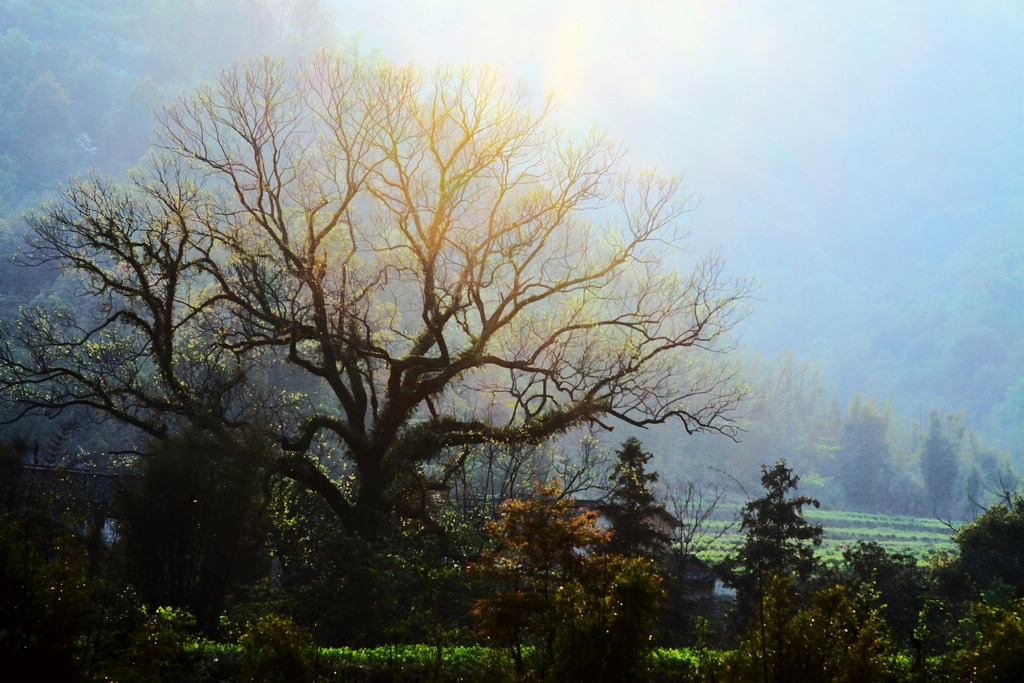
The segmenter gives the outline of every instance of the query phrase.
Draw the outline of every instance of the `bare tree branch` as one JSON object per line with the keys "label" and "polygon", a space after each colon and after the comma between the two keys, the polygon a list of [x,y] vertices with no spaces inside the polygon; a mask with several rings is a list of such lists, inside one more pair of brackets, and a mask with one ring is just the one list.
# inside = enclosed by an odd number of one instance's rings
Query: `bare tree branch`
{"label": "bare tree branch", "polygon": [[154,434],[166,434],[178,420],[261,429],[278,437],[289,472],[324,494],[316,463],[297,464],[317,439],[332,438],[355,468],[357,498],[344,502],[330,494],[339,517],[364,520],[359,532],[373,537],[399,481],[436,453],[483,444],[536,443],[575,427],[645,426],[679,420],[688,432],[735,433],[735,411],[746,390],[722,360],[733,327],[745,314],[751,283],[724,278],[721,256],[699,259],[681,274],[681,220],[694,206],[680,179],[623,171],[623,148],[597,133],[573,139],[549,125],[550,99],[535,105],[521,84],[511,83],[495,70],[443,67],[428,72],[323,52],[293,67],[271,58],[236,63],[211,84],[168,105],[160,118],[161,157],[134,175],[127,189],[93,179],[76,184],[34,218],[31,263],[59,263],[89,305],[58,316],[30,310],[9,330],[0,354],[4,390],[16,391],[24,415],[85,404]]}

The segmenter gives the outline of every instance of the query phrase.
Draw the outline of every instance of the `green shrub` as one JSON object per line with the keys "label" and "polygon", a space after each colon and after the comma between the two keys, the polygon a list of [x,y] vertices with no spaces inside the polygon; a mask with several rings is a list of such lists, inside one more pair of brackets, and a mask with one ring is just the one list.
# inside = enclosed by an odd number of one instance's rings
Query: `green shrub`
{"label": "green shrub", "polygon": [[240,639],[242,666],[241,681],[257,683],[300,683],[313,680],[314,676],[310,652],[312,640],[310,635],[296,626],[289,618],[271,614],[259,618],[252,623]]}
{"label": "green shrub", "polygon": [[844,587],[837,585],[817,591],[808,610],[797,611],[794,606],[794,594],[791,579],[775,578],[767,589],[757,615],[740,647],[726,658],[725,678],[729,681],[760,681],[765,679],[795,683],[866,683],[889,680],[894,649],[886,624],[876,608],[870,605],[871,595],[850,595]]}
{"label": "green shrub", "polygon": [[539,485],[530,499],[506,501],[499,509],[501,517],[486,526],[496,546],[469,568],[471,576],[489,589],[489,595],[476,602],[473,612],[484,640],[509,652],[518,674],[531,674],[543,680],[552,676],[561,681],[608,681],[633,680],[652,645],[652,632],[663,592],[653,563],[649,560],[602,553],[609,534],[598,526],[596,512],[578,510],[571,499],[562,497],[557,484],[547,486]]}
{"label": "green shrub", "polygon": [[1020,599],[1005,608],[989,606],[983,603],[975,605],[973,617],[975,632],[962,646],[953,650],[939,660],[935,679],[945,681],[969,681],[973,683],[999,683],[1006,681],[1018,680],[1024,670],[1024,599]]}
{"label": "green shrub", "polygon": [[648,659],[652,673],[659,679],[678,681],[688,681],[697,680],[700,664],[698,657],[692,650],[685,648],[680,649],[657,649],[650,654]]}
{"label": "green shrub", "polygon": [[197,630],[195,619],[187,611],[168,607],[159,607],[153,613],[148,613],[140,628],[130,637],[129,644],[106,673],[104,678],[122,683],[200,683],[207,680],[202,651],[198,646],[195,634]]}
{"label": "green shrub", "polygon": [[512,660],[502,651],[478,645],[446,647],[442,651],[443,662],[440,670],[436,665],[437,648],[432,644],[411,645],[382,646],[371,648],[326,648],[320,651],[318,658],[320,677],[330,681],[367,681],[388,680],[409,682],[418,681],[430,681],[434,683],[476,681],[517,681]]}

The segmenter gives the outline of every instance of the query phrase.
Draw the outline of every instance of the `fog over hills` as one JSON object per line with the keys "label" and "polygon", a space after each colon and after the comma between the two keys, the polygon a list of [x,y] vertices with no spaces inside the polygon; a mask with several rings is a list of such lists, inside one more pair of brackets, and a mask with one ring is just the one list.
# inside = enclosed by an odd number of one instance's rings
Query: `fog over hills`
{"label": "fog over hills", "polygon": [[1024,415],[1024,197],[1024,8],[1012,2],[955,3],[651,2],[626,8],[618,2],[395,3],[385,13],[358,3],[336,2],[343,20],[361,31],[362,44],[401,62],[489,61],[520,75],[537,90],[553,90],[561,100],[560,118],[571,128],[596,125],[625,140],[636,163],[683,175],[701,204],[688,218],[695,252],[720,248],[734,272],[759,279],[758,307],[740,329],[747,346],[769,355],[784,349],[823,363],[826,377],[845,400],[857,392],[891,398],[899,409],[915,417],[931,410],[960,411],[1020,458],[1020,425]]}

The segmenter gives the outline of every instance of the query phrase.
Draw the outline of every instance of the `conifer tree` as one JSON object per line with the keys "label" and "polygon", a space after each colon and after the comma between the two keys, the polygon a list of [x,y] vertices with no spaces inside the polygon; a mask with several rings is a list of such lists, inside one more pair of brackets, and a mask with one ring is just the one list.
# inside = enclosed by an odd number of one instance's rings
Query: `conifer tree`
{"label": "conifer tree", "polygon": [[794,576],[799,582],[808,579],[817,567],[815,548],[820,545],[823,534],[822,525],[812,525],[803,516],[804,505],[821,506],[817,499],[806,496],[791,496],[789,492],[797,490],[798,477],[782,458],[770,469],[763,464],[761,482],[766,494],[745,504],[741,516],[741,529],[746,537],[735,555],[730,556],[720,566],[725,584],[737,590],[736,603],[741,616],[751,616],[754,604],[771,577]]}
{"label": "conifer tree", "polygon": [[605,513],[611,522],[614,532],[608,547],[611,551],[627,555],[650,556],[668,545],[670,538],[656,521],[665,514],[664,505],[657,503],[653,489],[658,480],[658,472],[650,472],[645,469],[653,454],[643,450],[642,443],[635,437],[629,437],[616,452],[617,462],[613,470],[609,503],[605,508]]}
{"label": "conifer tree", "polygon": [[944,431],[942,418],[937,410],[932,410],[930,414],[930,424],[928,434],[924,441],[921,456],[921,465],[926,494],[935,514],[948,515],[954,498],[959,469],[957,450],[963,431],[954,417],[947,418],[950,429]]}

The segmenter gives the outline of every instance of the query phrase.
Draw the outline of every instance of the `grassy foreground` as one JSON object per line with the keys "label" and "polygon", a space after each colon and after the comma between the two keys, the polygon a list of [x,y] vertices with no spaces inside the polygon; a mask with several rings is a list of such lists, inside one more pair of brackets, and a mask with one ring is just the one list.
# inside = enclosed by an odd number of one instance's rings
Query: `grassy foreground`
{"label": "grassy foreground", "polygon": [[[482,646],[463,646],[439,648],[428,645],[398,645],[363,649],[341,648],[321,648],[305,652],[311,664],[308,681],[331,683],[367,682],[442,683],[466,683],[484,681],[491,683],[542,681],[533,673],[517,675],[511,660],[501,652]],[[699,683],[707,681],[733,681],[740,683],[749,680],[735,664],[739,652],[681,648],[653,650],[635,680],[653,683]],[[283,681],[298,681],[287,668],[274,661],[267,660],[258,678],[249,679],[238,671],[245,671],[245,655],[241,646],[199,642],[192,645],[193,665],[187,680],[215,683],[240,680]],[[903,652],[889,658],[887,680],[895,683],[927,681],[941,682],[961,680],[950,666],[949,657],[930,657],[919,661],[910,653]]]}

